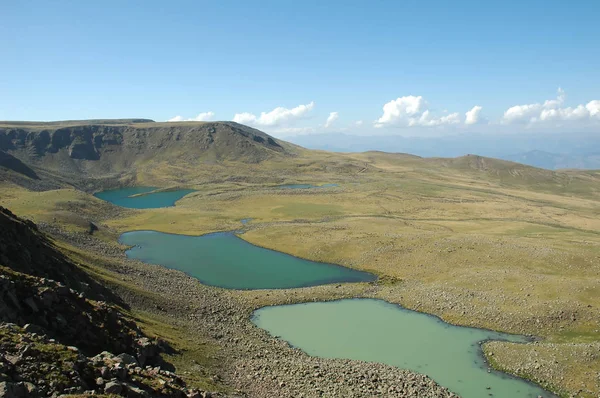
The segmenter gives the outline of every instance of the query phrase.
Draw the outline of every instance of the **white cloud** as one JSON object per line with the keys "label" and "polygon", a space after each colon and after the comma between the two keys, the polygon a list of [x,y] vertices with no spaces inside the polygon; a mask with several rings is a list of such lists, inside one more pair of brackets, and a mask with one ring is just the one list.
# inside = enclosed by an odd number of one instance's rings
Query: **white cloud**
{"label": "white cloud", "polygon": [[204,112],[197,115],[193,120],[198,121],[209,121],[213,119],[215,115],[214,112],[210,111],[206,112]]}
{"label": "white cloud", "polygon": [[547,122],[574,121],[587,121],[592,120],[597,117],[600,118],[600,100],[593,100],[585,105],[581,104],[574,107],[563,107],[566,97],[564,90],[559,87],[556,99],[546,100],[543,104],[538,103],[514,106],[505,111],[502,121],[505,124],[530,124]]}
{"label": "white cloud", "polygon": [[524,124],[533,122],[539,120],[544,112],[554,113],[552,111],[560,107],[564,102],[566,98],[564,90],[559,87],[557,91],[557,99],[547,100],[542,104],[538,103],[522,105],[518,105],[511,107],[505,111],[502,122],[506,124]]}
{"label": "white cloud", "polygon": [[[583,120],[589,118],[590,114],[586,107],[582,105],[578,105],[575,109],[570,107],[566,108],[544,109],[540,112],[539,121],[564,120]],[[537,118],[534,120],[538,120]]]}
{"label": "white cloud", "polygon": [[244,112],[245,113],[235,114],[233,120],[234,121],[243,124],[254,124],[256,121],[256,116],[250,113]]}
{"label": "white cloud", "polygon": [[457,113],[448,114],[439,118],[434,117],[428,108],[428,105],[422,96],[413,96],[411,95],[398,98],[387,103],[383,107],[383,114],[375,123],[376,128],[391,126],[409,127],[424,126],[435,126],[455,124],[460,124],[460,115]]}
{"label": "white cloud", "polygon": [[539,113],[542,108],[542,104],[529,104],[527,105],[520,105],[514,106],[505,111],[503,118],[503,122],[507,124],[520,123],[525,123],[529,122]]}
{"label": "white cloud", "polygon": [[355,125],[360,127],[361,126],[362,126],[364,122],[362,121],[364,120],[359,120],[355,122]]}
{"label": "white cloud", "polygon": [[595,117],[600,118],[600,100],[593,100],[586,104],[586,108],[588,111],[591,117]]}
{"label": "white cloud", "polygon": [[557,98],[552,100],[546,100],[543,105],[544,110],[545,109],[552,109],[558,107],[559,107],[563,104],[564,104],[566,97],[565,91],[561,88],[559,87],[557,91]]}
{"label": "white cloud", "polygon": [[304,105],[300,105],[294,108],[290,109],[282,107],[278,107],[269,112],[261,112],[259,117],[253,114],[247,112],[236,114],[234,116],[233,121],[244,124],[247,124],[257,126],[276,126],[288,124],[294,121],[305,117],[314,107],[314,102]]}
{"label": "white cloud", "polygon": [[437,119],[432,119],[428,121],[428,125],[431,126],[441,125],[448,124],[459,124],[461,123],[461,119],[459,113],[455,112]]}
{"label": "white cloud", "polygon": [[339,117],[339,113],[337,112],[331,112],[328,117],[324,126],[325,128],[329,128]]}
{"label": "white cloud", "polygon": [[172,122],[191,121],[208,121],[213,120],[214,116],[215,116],[214,112],[210,111],[206,112],[203,112],[197,115],[196,117],[192,118],[185,119],[181,116],[179,115],[172,118],[168,120],[168,122]]}
{"label": "white cloud", "polygon": [[465,124],[467,125],[471,125],[476,124],[480,122],[480,113],[483,108],[481,107],[483,106],[474,106],[473,108],[465,113]]}
{"label": "white cloud", "polygon": [[423,97],[407,96],[403,97],[400,97],[387,103],[383,107],[383,114],[377,121],[375,126],[380,127],[387,125],[399,124],[399,122],[410,123],[410,119],[415,115],[421,113],[426,106]]}

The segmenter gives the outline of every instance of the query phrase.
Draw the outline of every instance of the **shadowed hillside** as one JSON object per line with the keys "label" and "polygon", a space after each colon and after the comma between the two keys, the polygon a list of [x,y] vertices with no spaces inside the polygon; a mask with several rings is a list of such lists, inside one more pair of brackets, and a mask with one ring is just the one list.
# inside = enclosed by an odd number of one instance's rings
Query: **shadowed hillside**
{"label": "shadowed hillside", "polygon": [[14,271],[42,278],[51,279],[63,283],[69,288],[85,293],[90,298],[101,300],[107,300],[124,305],[112,292],[91,278],[67,257],[63,255],[45,235],[41,233],[33,222],[18,218],[7,209],[0,207],[0,265],[10,268]]}
{"label": "shadowed hillside", "polygon": [[37,398],[67,394],[108,394],[112,396],[143,397],[157,396],[172,397],[200,396],[198,391],[189,389],[181,378],[171,372],[175,368],[161,358],[160,353],[173,350],[167,342],[150,339],[122,309],[124,303],[111,292],[91,278],[67,257],[61,253],[33,223],[19,218],[4,208],[0,208],[0,396],[10,398]]}
{"label": "shadowed hillside", "polygon": [[38,175],[30,168],[18,159],[11,155],[1,150],[0,151],[0,168],[8,169],[25,176],[35,180],[39,179]]}

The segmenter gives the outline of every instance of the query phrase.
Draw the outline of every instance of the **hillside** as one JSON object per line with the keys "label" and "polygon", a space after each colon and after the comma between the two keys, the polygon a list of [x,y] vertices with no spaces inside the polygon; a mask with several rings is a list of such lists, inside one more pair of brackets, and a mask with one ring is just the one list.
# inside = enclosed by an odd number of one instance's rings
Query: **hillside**
{"label": "hillside", "polygon": [[295,150],[293,145],[281,142],[258,130],[232,122],[201,122],[157,123],[143,119],[115,120],[73,121],[44,123],[38,122],[0,122],[0,165],[30,179],[37,179],[36,170],[42,170],[55,177],[55,182],[59,184],[67,178],[77,182],[83,177],[96,178],[118,178],[131,173],[132,169],[147,162],[157,163],[162,161],[187,167],[198,167],[203,164],[232,161],[253,164],[269,159],[293,156]]}
{"label": "hillside", "polygon": [[522,164],[516,162],[497,159],[474,155],[468,155],[455,158],[447,159],[434,158],[433,161],[446,168],[467,173],[484,173],[486,178],[499,180],[506,183],[519,182],[529,185],[536,184],[562,184],[567,177],[559,173]]}
{"label": "hillside", "polygon": [[487,134],[471,132],[467,134],[445,134],[441,135],[405,137],[397,135],[365,135],[361,136],[338,133],[308,134],[289,137],[290,141],[306,148],[342,152],[360,152],[370,150],[381,150],[389,152],[401,152],[410,153],[425,157],[441,157],[445,158],[462,156],[468,153],[523,163],[532,166],[554,170],[570,168],[587,169],[600,169],[600,135],[592,131],[584,133],[573,131],[561,133],[555,132],[523,132],[507,135],[499,134]]}
{"label": "hillside", "polygon": [[31,222],[19,218],[0,206],[0,321],[0,396],[10,398],[35,398],[62,394],[91,392],[139,397],[160,396],[171,397],[200,396],[197,391],[190,390],[178,376],[164,370],[172,370],[173,366],[161,360],[160,353],[171,347],[165,342],[153,341],[146,336],[134,321],[125,315],[120,308],[124,304],[109,290],[94,280],[55,247],[47,237]]}

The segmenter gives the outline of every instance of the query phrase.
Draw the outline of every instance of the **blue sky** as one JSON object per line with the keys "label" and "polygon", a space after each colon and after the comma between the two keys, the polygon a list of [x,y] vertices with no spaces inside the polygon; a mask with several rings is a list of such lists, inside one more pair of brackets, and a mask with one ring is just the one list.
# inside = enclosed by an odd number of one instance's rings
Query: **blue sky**
{"label": "blue sky", "polygon": [[175,117],[242,121],[279,136],[338,131],[362,134],[442,134],[450,132],[543,130],[558,131],[600,129],[600,44],[598,40],[599,0],[562,1],[544,0],[490,2],[482,1],[191,1],[23,1],[0,1],[0,120],[52,120],[98,118],[145,117],[164,122]]}

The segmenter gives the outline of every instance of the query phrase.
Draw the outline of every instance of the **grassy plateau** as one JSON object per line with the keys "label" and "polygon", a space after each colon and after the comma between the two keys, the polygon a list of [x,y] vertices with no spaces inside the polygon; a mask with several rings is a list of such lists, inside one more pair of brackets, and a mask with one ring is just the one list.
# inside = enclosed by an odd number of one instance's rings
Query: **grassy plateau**
{"label": "grassy plateau", "polygon": [[[130,185],[191,188],[196,190],[169,208],[141,210],[121,209],[93,197],[90,192],[69,188],[34,192],[8,181],[0,182],[0,205],[36,222],[53,223],[70,232],[84,232],[90,219],[101,226],[96,238],[112,244],[123,231],[146,230],[196,235],[219,231],[245,230],[239,237],[257,245],[312,260],[328,262],[375,273],[381,277],[378,285],[352,284],[352,297],[375,297],[438,316],[451,323],[535,336],[540,339],[528,345],[493,341],[483,347],[492,366],[535,381],[561,394],[594,397],[600,394],[600,188],[599,172],[569,170],[554,172],[472,155],[454,159],[424,159],[409,155],[374,152],[344,154],[295,148],[293,157],[272,157],[257,164],[225,160],[216,162],[206,157],[181,160],[164,157],[139,160],[123,182]],[[294,297],[282,291],[229,291],[233,300],[251,300],[257,306],[295,301],[337,298],[335,285],[301,290]],[[300,183],[317,184],[334,183],[338,186],[315,189],[279,189],[277,185]],[[165,321],[136,313],[148,329],[160,334]],[[190,342],[177,333],[179,343],[189,346]],[[252,219],[244,227],[241,219]]]}

